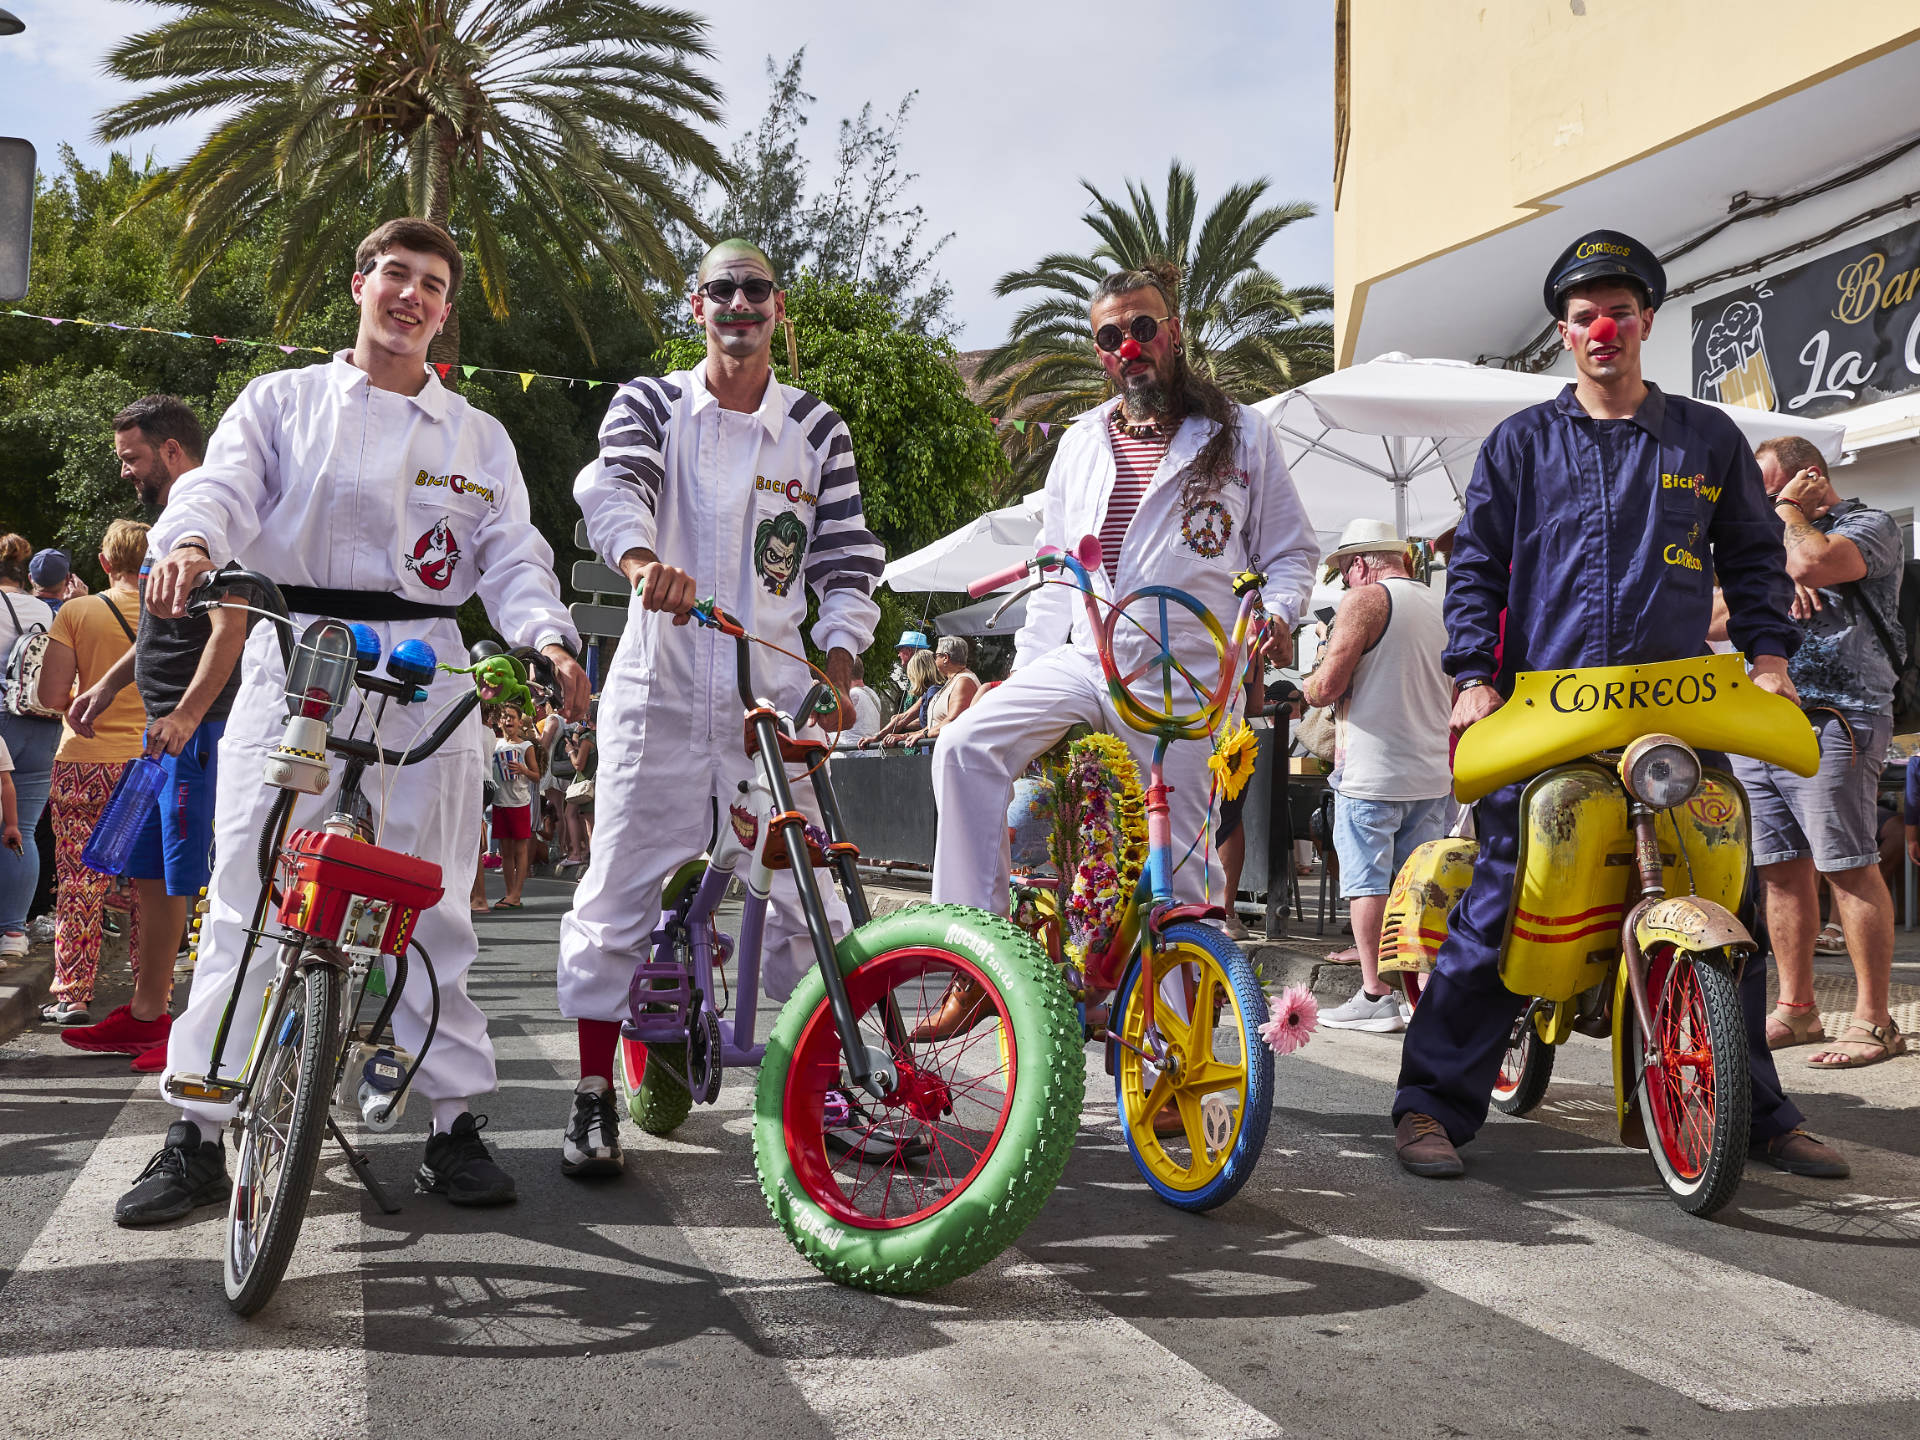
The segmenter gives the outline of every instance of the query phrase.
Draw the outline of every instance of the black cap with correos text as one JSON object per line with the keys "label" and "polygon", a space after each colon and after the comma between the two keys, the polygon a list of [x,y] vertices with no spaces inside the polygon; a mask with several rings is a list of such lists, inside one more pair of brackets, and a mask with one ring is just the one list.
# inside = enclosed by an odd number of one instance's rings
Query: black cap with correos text
{"label": "black cap with correos text", "polygon": [[1657,309],[1664,301],[1667,283],[1664,269],[1652,249],[1630,236],[1613,230],[1595,230],[1579,238],[1565,249],[1551,267],[1543,287],[1543,303],[1556,320],[1561,318],[1563,296],[1573,287],[1597,280],[1617,278],[1633,281],[1646,290],[1650,307]]}

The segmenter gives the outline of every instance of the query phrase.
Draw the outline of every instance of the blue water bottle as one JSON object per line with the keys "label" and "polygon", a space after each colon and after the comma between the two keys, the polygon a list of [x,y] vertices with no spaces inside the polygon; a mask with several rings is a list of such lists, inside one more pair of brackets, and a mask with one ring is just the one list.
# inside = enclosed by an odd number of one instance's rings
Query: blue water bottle
{"label": "blue water bottle", "polygon": [[109,802],[83,850],[82,863],[97,873],[118,876],[123,874],[136,840],[166,781],[165,767],[155,759],[141,755],[126,765]]}

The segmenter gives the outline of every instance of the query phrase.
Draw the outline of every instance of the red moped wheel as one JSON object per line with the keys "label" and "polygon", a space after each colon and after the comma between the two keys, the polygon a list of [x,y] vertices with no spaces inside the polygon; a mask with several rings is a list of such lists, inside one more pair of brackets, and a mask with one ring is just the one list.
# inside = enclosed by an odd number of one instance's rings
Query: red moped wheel
{"label": "red moped wheel", "polygon": [[1535,1014],[1545,1002],[1536,1001],[1529,1004],[1516,1020],[1492,1090],[1491,1100],[1494,1107],[1509,1115],[1523,1116],[1539,1105],[1549,1085],[1554,1063],[1554,1048],[1541,1038],[1535,1023]]}
{"label": "red moped wheel", "polygon": [[1670,1196],[1688,1213],[1707,1216],[1724,1206],[1738,1188],[1745,1165],[1751,1115],[1751,1095],[1746,1036],[1735,983],[1718,956],[1702,956],[1663,945],[1648,955],[1648,995],[1653,1034],[1638,1086],[1656,1167]]}

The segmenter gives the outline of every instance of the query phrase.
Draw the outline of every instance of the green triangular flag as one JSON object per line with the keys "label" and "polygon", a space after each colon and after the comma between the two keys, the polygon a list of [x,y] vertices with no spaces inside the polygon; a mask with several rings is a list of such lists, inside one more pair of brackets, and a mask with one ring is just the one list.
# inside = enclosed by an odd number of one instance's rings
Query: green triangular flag
{"label": "green triangular flag", "polygon": [[1016,431],[1023,434],[1027,425],[1027,421],[1020,419],[1016,419],[1011,422]]}
{"label": "green triangular flag", "polygon": [[462,365],[463,376],[468,379],[472,377],[478,367],[471,365]]}

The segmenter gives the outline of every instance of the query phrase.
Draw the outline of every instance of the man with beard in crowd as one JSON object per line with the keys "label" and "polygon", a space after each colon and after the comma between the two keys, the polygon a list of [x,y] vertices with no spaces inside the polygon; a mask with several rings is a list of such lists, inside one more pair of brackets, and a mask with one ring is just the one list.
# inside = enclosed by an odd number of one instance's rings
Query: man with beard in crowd
{"label": "man with beard in crowd", "polygon": [[[135,987],[130,1001],[96,1024],[64,1030],[62,1041],[79,1050],[132,1055],[134,1071],[158,1071],[165,1063],[174,961],[184,935],[189,907],[209,883],[217,749],[239,682],[237,663],[248,631],[244,611],[222,607],[200,616],[161,619],[143,605],[134,647],[97,682],[73,700],[67,720],[84,737],[129,682],[137,685],[147,716],[145,754],[159,761],[167,773],[125,871],[135,881],[141,919]],[[192,409],[173,395],[148,395],[115,416],[115,446],[124,479],[131,483],[140,502],[156,515],[164,508],[177,478],[202,464],[203,430]],[[142,567],[142,587],[153,556]]]}

